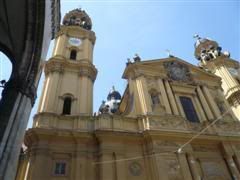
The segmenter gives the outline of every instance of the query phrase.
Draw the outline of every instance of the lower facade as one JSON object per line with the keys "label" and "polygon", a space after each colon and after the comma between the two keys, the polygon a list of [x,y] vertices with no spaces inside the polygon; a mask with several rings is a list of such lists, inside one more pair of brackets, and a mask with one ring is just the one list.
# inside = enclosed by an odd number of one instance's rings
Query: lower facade
{"label": "lower facade", "polygon": [[[20,158],[17,180],[55,180],[59,179],[64,180],[184,180],[182,179],[191,180],[223,180],[240,179],[240,141],[238,127],[240,122],[217,123],[211,126],[209,121],[209,123],[195,125],[177,117],[164,121],[167,117],[148,116],[136,118],[130,118],[107,115],[102,114],[97,117],[70,117],[63,119],[60,117],[52,117],[44,114],[38,117],[42,120],[40,122],[36,117],[34,127],[26,132],[25,143],[28,147],[26,151]],[[208,126],[207,130],[203,131]]]}

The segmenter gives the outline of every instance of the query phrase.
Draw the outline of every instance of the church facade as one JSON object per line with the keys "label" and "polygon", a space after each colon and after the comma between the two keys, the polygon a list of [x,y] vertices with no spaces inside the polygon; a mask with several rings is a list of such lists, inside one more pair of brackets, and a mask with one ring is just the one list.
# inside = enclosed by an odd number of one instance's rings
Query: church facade
{"label": "church facade", "polygon": [[27,147],[27,151],[20,156],[17,180],[55,180],[59,179],[66,180],[185,180],[222,180],[240,179],[240,84],[239,63],[231,58],[228,52],[223,52],[217,42],[211,40],[198,37],[195,46],[195,57],[200,60],[200,66],[195,66],[183,60],[173,56],[163,59],[143,60],[138,56],[128,62],[122,77],[127,80],[128,84],[122,97],[114,88],[108,95],[107,102],[103,102],[98,113],[93,115],[93,87],[97,74],[97,70],[93,64],[93,50],[95,42],[95,33],[91,31],[92,23],[90,17],[82,9],[76,9],[66,14],[56,39],[52,57],[45,65],[45,73],[46,77],[38,110],[34,118],[33,127],[26,132],[24,143]]}

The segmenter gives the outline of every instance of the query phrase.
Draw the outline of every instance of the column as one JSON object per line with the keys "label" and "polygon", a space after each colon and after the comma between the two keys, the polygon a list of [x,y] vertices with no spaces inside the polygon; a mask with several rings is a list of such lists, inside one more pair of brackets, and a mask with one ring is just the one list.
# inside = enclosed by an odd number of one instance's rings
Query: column
{"label": "column", "polygon": [[201,176],[198,170],[197,164],[195,163],[197,163],[195,159],[192,154],[188,154],[187,157],[188,163],[191,170],[191,173],[194,180],[201,180]]}
{"label": "column", "polygon": [[178,158],[181,168],[182,173],[185,180],[190,180],[192,179],[191,172],[189,168],[188,161],[187,163],[187,158],[185,153],[178,153]]}
{"label": "column", "polygon": [[207,118],[206,117],[204,112],[198,99],[196,95],[194,95],[194,99],[196,103],[198,111],[201,117],[201,121],[206,121]]}
{"label": "column", "polygon": [[162,79],[158,79],[158,83],[160,90],[163,100],[164,105],[166,110],[166,113],[171,114],[172,114],[171,109],[167,96],[164,84],[163,85],[163,80]]}
{"label": "column", "polygon": [[[74,175],[76,179],[85,179],[84,176],[86,171],[85,168],[85,163],[86,165],[85,161],[81,158],[81,153],[79,149],[79,147],[81,146],[77,145],[76,155],[75,162],[75,175]],[[81,166],[81,162],[80,164],[81,160],[82,162],[84,161],[82,169]]]}
{"label": "column", "polygon": [[35,160],[33,164],[32,165],[33,168],[30,175],[31,179],[38,180],[49,179],[52,173],[53,173],[53,170],[52,165],[54,168],[54,164],[51,163],[50,160],[49,156],[48,151],[47,149],[38,149],[36,152],[35,156]]}
{"label": "column", "polygon": [[[152,151],[153,152],[150,152],[146,154],[147,156],[145,160],[145,162],[148,162],[149,168],[147,172],[148,172],[150,177],[151,177],[151,180],[154,180],[167,179],[167,174],[168,173],[164,172],[164,168],[165,164],[164,163],[164,159],[160,156],[155,155],[156,153]],[[147,155],[152,154],[149,156]]]}
{"label": "column", "polygon": [[173,114],[175,115],[179,115],[179,112],[178,111],[176,102],[171,88],[168,81],[167,80],[163,83],[165,83],[167,93],[169,98],[170,104],[172,108]]}
{"label": "column", "polygon": [[235,164],[231,155],[226,155],[225,158],[228,166],[231,173],[235,180],[236,179],[240,179],[240,174],[236,166],[236,164]]}
{"label": "column", "polygon": [[141,105],[143,114],[148,114],[146,113],[152,112],[151,107],[150,99],[149,97],[148,90],[146,84],[145,78],[142,76],[136,78],[136,83],[138,92]]}
{"label": "column", "polygon": [[203,86],[203,91],[206,98],[207,96],[207,99],[209,102],[211,109],[212,109],[215,116],[217,118],[221,117],[221,113],[219,109],[218,108],[218,107],[209,91],[207,87],[205,86]]}
{"label": "column", "polygon": [[54,71],[49,74],[50,84],[49,82],[49,87],[46,87],[48,92],[46,95],[46,101],[43,102],[44,110],[48,112],[56,112],[57,109],[56,102],[58,99],[60,94],[58,94],[59,92],[57,94],[56,90],[60,90],[58,88],[60,82],[59,81],[60,74],[59,71]]}
{"label": "column", "polygon": [[214,118],[214,117],[206,100],[200,87],[198,85],[197,89],[197,93],[199,97],[203,108],[206,113],[207,116],[209,120],[213,120]]}
{"label": "column", "polygon": [[181,115],[181,116],[186,118],[186,116],[183,109],[181,105],[180,99],[178,98],[177,94],[173,95],[175,96],[175,98],[179,111]]}
{"label": "column", "polygon": [[17,164],[20,152],[21,145],[23,141],[23,139],[27,125],[28,119],[31,111],[32,105],[31,99],[25,95],[23,95],[19,92],[14,103],[15,104],[10,104],[9,109],[11,109],[11,114],[7,114],[9,113],[8,109],[6,109],[6,114],[4,114],[4,108],[0,107],[0,115],[2,122],[2,123],[6,123],[5,128],[0,122],[0,175],[0,179],[14,179],[16,174],[17,168]]}
{"label": "column", "polygon": [[[126,179],[127,179],[126,174],[126,164],[125,166],[126,161],[119,161],[115,162],[116,164],[116,170],[117,180]],[[124,154],[118,153],[116,153],[116,160],[125,159],[125,158]]]}
{"label": "column", "polygon": [[109,152],[110,153],[102,153],[101,158],[100,165],[99,163],[100,171],[100,177],[101,175],[100,179],[103,180],[114,180],[115,178],[113,169],[114,163],[112,156],[113,155]]}
{"label": "column", "polygon": [[66,53],[66,49],[65,47],[67,39],[66,35],[63,34],[57,38],[57,41],[55,41],[56,43],[53,53],[53,56],[59,56],[64,58],[64,57]]}
{"label": "column", "polygon": [[134,80],[130,78],[129,79],[129,86],[130,94],[133,94],[134,98],[134,104],[132,110],[134,114],[134,111],[136,115],[141,114],[141,105],[139,99],[138,91],[137,89],[136,80]]}
{"label": "column", "polygon": [[234,150],[234,161],[237,166],[239,171],[240,171],[240,152]]}

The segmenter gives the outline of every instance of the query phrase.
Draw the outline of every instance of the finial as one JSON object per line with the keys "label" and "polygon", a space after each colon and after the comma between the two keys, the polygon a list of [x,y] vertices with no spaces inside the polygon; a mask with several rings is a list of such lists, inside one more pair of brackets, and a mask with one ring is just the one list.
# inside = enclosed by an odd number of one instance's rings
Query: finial
{"label": "finial", "polygon": [[135,57],[133,58],[134,62],[140,62],[141,60],[141,59],[137,53],[135,53]]}
{"label": "finial", "polygon": [[112,91],[115,91],[115,86],[113,84],[112,89]]}
{"label": "finial", "polygon": [[169,49],[166,49],[166,50],[168,57],[174,57],[171,53]]}
{"label": "finial", "polygon": [[127,65],[132,64],[131,59],[129,58],[127,58],[127,62],[126,65],[129,66]]}
{"label": "finial", "polygon": [[201,38],[198,34],[196,34],[192,37],[195,38],[198,40],[202,39]]}

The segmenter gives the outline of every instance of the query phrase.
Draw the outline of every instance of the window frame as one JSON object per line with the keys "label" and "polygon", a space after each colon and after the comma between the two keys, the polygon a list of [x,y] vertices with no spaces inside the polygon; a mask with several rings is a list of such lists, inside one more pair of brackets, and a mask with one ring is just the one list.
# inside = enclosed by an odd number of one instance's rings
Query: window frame
{"label": "window frame", "polygon": [[[68,170],[68,165],[67,161],[63,160],[54,160],[53,168],[52,172],[53,176],[67,176]],[[65,168],[64,166],[64,174],[60,173],[56,173],[57,164],[64,164]]]}
{"label": "window frame", "polygon": [[[77,56],[78,52],[76,49],[70,49],[69,59],[73,61],[76,61],[77,60]],[[75,53],[74,56],[74,58],[72,58],[73,54],[72,56],[73,51]]]}
{"label": "window frame", "polygon": [[[180,104],[186,119],[190,122],[193,123],[200,123],[201,121],[199,117],[199,115],[197,111],[199,109],[197,109],[192,97],[190,96],[182,95],[180,95],[178,96]],[[190,116],[189,118],[189,113],[186,113],[186,108],[183,107],[187,107],[183,105],[181,98],[184,98],[189,99],[192,105],[192,110],[190,110],[194,113],[192,114],[195,114],[195,118],[193,120]]]}
{"label": "window frame", "polygon": [[[72,97],[68,96],[66,96],[65,98],[64,96],[63,102],[62,111],[62,115],[71,115],[72,111],[72,105],[73,101]],[[67,104],[65,103],[69,103],[65,100],[70,100],[70,104]],[[71,107],[68,107],[69,106]],[[65,112],[67,113],[64,113]]]}

